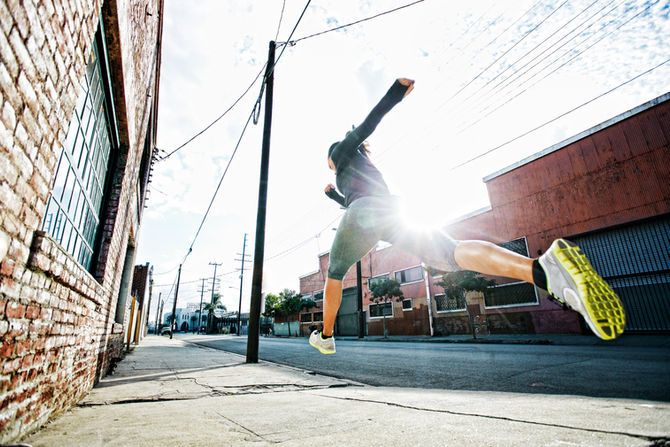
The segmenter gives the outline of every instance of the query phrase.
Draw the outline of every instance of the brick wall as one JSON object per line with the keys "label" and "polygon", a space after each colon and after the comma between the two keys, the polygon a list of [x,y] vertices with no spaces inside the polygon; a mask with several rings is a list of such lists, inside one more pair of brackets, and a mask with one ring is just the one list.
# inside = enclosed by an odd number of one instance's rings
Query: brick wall
{"label": "brick wall", "polygon": [[[123,352],[123,325],[115,322],[116,305],[128,246],[136,243],[140,214],[138,178],[144,142],[150,123],[150,107],[155,104],[162,0],[117,2],[113,0],[40,2],[9,0],[0,4],[0,221],[0,443],[10,442],[27,434],[80,400]],[[110,166],[111,192],[103,206],[101,241],[93,273],[84,269],[40,228],[60,155],[101,16],[108,44],[109,62],[120,141],[115,163]]]}

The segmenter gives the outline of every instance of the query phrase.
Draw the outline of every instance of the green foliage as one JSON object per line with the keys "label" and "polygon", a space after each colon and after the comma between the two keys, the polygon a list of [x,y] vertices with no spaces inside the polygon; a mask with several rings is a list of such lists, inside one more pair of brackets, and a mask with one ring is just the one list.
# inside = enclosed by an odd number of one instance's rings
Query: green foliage
{"label": "green foliage", "polygon": [[400,283],[394,279],[384,278],[386,279],[379,280],[370,285],[370,290],[372,293],[372,300],[376,303],[392,301],[395,297],[396,301],[401,301],[404,297],[402,290],[400,288]]}
{"label": "green foliage", "polygon": [[280,301],[280,296],[270,293],[265,296],[265,306],[263,316],[267,318],[273,318],[276,316]]}
{"label": "green foliage", "polygon": [[212,301],[209,303],[205,304],[204,308],[207,310],[211,313],[216,309],[220,309],[224,311],[224,313],[227,309],[225,305],[221,303],[221,295],[217,293],[214,293],[212,297]]}
{"label": "green foliage", "polygon": [[287,317],[287,321],[289,328],[289,335],[290,333],[290,316],[298,313],[303,309],[307,310],[317,305],[313,300],[303,298],[301,294],[289,289],[284,289],[279,295],[271,294],[266,295],[265,300],[265,309],[262,316],[269,317],[275,317],[279,315]]}
{"label": "green foliage", "polygon": [[485,292],[488,288],[493,286],[496,284],[495,280],[487,280],[478,273],[471,271],[464,270],[462,271],[448,272],[443,275],[441,280],[435,283],[444,289],[445,295],[449,298],[463,298],[464,292],[473,291]]}

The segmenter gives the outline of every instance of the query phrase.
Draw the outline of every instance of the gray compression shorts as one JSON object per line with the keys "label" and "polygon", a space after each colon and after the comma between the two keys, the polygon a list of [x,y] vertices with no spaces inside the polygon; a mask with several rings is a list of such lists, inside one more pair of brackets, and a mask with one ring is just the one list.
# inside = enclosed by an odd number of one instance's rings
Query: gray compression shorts
{"label": "gray compression shorts", "polygon": [[426,232],[409,228],[399,216],[398,198],[391,196],[369,196],[360,198],[351,203],[340,223],[332,246],[328,271],[328,278],[342,280],[351,266],[359,260],[381,240],[388,242],[404,251],[417,256],[426,264],[437,269],[447,271],[460,270],[454,259],[454,252],[457,242],[445,233],[440,231]]}

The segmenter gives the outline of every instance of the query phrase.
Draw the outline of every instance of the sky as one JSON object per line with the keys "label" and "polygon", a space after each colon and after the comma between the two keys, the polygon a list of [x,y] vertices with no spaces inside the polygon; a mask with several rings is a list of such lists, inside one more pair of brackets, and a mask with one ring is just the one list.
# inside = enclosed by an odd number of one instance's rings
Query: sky
{"label": "sky", "polygon": [[[165,156],[218,119],[250,86],[267,61],[269,41],[278,41],[274,86],[263,284],[263,293],[277,293],[285,288],[299,290],[299,277],[318,270],[318,254],[328,251],[343,210],[324,195],[324,187],[336,180],[327,165],[327,148],[354,125],[359,125],[397,77],[415,79],[415,89],[387,115],[369,140],[372,157],[393,193],[403,198],[417,224],[444,226],[452,219],[489,206],[484,177],[670,91],[670,2],[666,0],[474,0],[466,2],[427,0],[336,31],[310,36],[412,3],[408,0],[365,1],[311,0],[291,39],[296,45],[284,45],[305,7],[306,1],[171,0],[165,3],[159,100],[157,149]],[[209,300],[215,262],[220,283],[216,288],[228,310],[238,311],[240,295],[240,270],[245,233],[247,238],[241,312],[249,310],[259,184],[264,108],[257,123],[243,129],[260,94],[262,76],[232,109],[206,131],[165,160],[155,163],[139,236],[136,263],[153,265],[154,281],[151,319],[161,298],[171,310],[178,267],[182,264],[178,307],[200,302],[202,281],[205,277],[205,301]],[[196,234],[211,201],[212,207],[196,239]]]}

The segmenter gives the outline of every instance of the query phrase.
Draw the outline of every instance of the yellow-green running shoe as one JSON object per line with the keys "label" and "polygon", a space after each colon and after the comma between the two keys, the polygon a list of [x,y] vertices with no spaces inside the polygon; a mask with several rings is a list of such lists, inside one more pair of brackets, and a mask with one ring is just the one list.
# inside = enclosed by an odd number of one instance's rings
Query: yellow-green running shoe
{"label": "yellow-green running shoe", "polygon": [[597,273],[579,247],[565,239],[556,239],[547,252],[538,259],[546,274],[548,291],[561,302],[581,314],[594,333],[599,337],[605,340],[611,340],[623,333],[625,322],[625,313],[620,299],[608,284]]}
{"label": "yellow-green running shoe", "polygon": [[326,339],[322,339],[320,331],[314,330],[311,334],[309,340],[310,345],[315,348],[319,350],[323,354],[335,354],[336,351],[334,337],[330,337]]}

